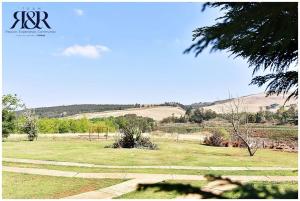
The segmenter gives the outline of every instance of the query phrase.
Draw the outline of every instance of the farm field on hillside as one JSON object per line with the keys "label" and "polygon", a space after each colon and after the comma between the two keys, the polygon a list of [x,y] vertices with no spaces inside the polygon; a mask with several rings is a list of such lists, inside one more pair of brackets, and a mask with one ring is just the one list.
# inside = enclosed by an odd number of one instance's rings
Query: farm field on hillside
{"label": "farm field on hillside", "polygon": [[113,116],[114,117],[122,116],[128,114],[136,114],[137,116],[148,117],[152,118],[157,121],[159,121],[167,117],[169,117],[173,115],[177,117],[179,117],[185,114],[185,110],[181,108],[177,107],[165,106],[159,106],[155,107],[151,107],[147,108],[148,107],[142,108],[136,108],[132,109],[118,110],[108,111],[104,112],[88,113],[79,114],[68,117],[67,118],[75,119],[79,119],[85,117],[89,119],[94,118],[100,118]]}

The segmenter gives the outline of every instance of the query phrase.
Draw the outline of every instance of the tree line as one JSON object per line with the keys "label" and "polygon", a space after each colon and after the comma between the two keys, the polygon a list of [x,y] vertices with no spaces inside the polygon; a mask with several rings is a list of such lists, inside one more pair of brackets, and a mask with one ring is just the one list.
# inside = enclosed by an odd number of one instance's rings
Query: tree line
{"label": "tree line", "polygon": [[[268,110],[261,110],[255,113],[246,112],[242,112],[243,116],[247,116],[247,123],[266,123],[268,122],[278,124],[291,124],[298,125],[298,112],[297,105],[293,104],[288,107],[281,106],[276,112],[272,112]],[[190,106],[186,111],[185,115],[178,117],[173,116],[165,118],[160,123],[189,123],[187,122],[196,123],[203,123],[204,121],[208,121],[217,117],[224,119],[229,121],[228,116],[226,113],[217,114],[216,112],[210,109],[206,110],[203,108],[192,109]]]}

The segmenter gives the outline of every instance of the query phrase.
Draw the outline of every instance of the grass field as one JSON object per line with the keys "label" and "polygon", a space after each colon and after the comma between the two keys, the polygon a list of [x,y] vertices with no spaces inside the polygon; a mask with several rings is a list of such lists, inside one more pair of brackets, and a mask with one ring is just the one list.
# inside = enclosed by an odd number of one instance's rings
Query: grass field
{"label": "grass field", "polygon": [[2,175],[2,186],[3,198],[6,199],[56,199],[77,194],[89,191],[91,191],[106,187],[120,183],[125,180],[117,179],[85,179],[79,178],[57,177],[47,176],[33,175],[17,173],[3,172]]}
{"label": "grass field", "polygon": [[247,175],[280,176],[297,176],[299,172],[295,170],[287,171],[280,171],[276,170],[268,171],[254,171],[250,170],[246,171],[231,171],[209,170],[199,170],[167,169],[129,169],[121,168],[123,169],[115,168],[105,168],[85,167],[63,166],[52,165],[30,164],[24,163],[20,163],[2,162],[3,166],[17,167],[34,168],[46,169],[66,171],[73,171],[83,173],[114,173],[112,172],[121,173],[125,172],[128,173],[139,173],[162,174],[180,174],[197,175],[201,175],[212,174],[216,176],[227,175]]}
{"label": "grass field", "polygon": [[154,141],[158,144],[159,150],[127,149],[121,149],[103,148],[107,145],[111,145],[112,141],[93,141],[68,139],[64,140],[58,140],[45,139],[32,142],[25,141],[13,142],[3,142],[3,157],[46,160],[78,162],[106,165],[173,165],[196,166],[270,166],[293,167],[297,167],[297,153],[278,152],[270,150],[258,150],[254,157],[249,157],[246,149],[219,147],[213,147],[201,145],[195,142],[177,142],[164,140]]}
{"label": "grass field", "polygon": [[[251,182],[249,184],[227,192],[223,193],[222,196],[235,199],[242,198],[293,198],[297,198],[298,192],[298,182],[284,182],[280,183],[272,182]],[[182,196],[186,195],[186,193],[197,193],[198,189],[206,185],[208,181],[186,181],[174,180],[172,181],[168,181],[162,182],[157,185],[149,185],[152,186],[144,190],[139,190],[125,194],[117,198],[120,199],[163,199],[171,199]]]}

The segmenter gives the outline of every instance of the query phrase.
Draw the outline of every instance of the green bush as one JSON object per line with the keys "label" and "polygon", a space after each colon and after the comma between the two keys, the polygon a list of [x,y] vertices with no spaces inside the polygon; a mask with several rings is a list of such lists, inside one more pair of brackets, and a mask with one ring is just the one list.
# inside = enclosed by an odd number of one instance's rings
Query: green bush
{"label": "green bush", "polygon": [[24,106],[21,102],[21,101],[17,96],[17,95],[8,94],[2,96],[2,140],[8,137],[10,133],[16,132],[17,126],[16,110],[21,108]]}
{"label": "green bush", "polygon": [[152,149],[157,149],[157,145],[151,142],[149,138],[147,137],[143,137],[141,131],[137,126],[127,125],[121,129],[122,135],[118,138],[117,138],[115,142],[112,146],[108,146],[108,147],[117,148],[134,148],[149,149],[154,150]]}
{"label": "green bush", "polygon": [[171,116],[172,117],[167,117],[162,120],[161,119],[161,123],[186,123],[188,122],[188,118],[187,118],[184,116],[177,117]]}

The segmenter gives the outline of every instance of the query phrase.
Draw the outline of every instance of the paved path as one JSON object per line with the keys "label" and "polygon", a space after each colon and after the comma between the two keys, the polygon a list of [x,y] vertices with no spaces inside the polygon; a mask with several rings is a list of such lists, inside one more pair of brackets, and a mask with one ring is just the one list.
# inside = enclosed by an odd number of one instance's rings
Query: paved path
{"label": "paved path", "polygon": [[[107,178],[114,179],[129,179],[129,180],[112,186],[94,191],[87,192],[71,196],[65,198],[68,199],[108,199],[116,197],[136,190],[137,185],[141,183],[155,183],[160,182],[166,180],[207,180],[203,175],[187,175],[165,174],[157,174],[135,173],[81,173],[69,171],[64,171],[44,169],[34,168],[29,168],[13,167],[3,166],[2,169],[3,171],[32,174],[52,176],[60,176],[67,177],[103,179]],[[228,176],[222,176],[222,178],[228,178],[234,181],[248,182],[251,181],[298,181],[298,176],[232,176]],[[218,181],[214,181],[216,182],[211,182],[201,190],[216,193],[220,193],[226,190],[232,189],[236,186],[227,184],[226,185],[218,183]],[[202,198],[198,195],[188,195],[181,198]]]}
{"label": "paved path", "polygon": [[105,188],[94,191],[87,192],[76,195],[75,195],[63,198],[66,199],[109,199],[117,197],[122,195],[136,190],[138,184],[142,183],[144,184],[148,184],[157,183],[163,181],[163,179],[153,179],[147,178],[149,179],[132,179],[122,183]]}
{"label": "paved path", "polygon": [[[162,174],[158,174],[136,173],[81,173],[69,171],[51,170],[47,169],[31,168],[11,167],[7,166],[2,166],[3,171],[22,173],[33,174],[53,176],[75,177],[82,178],[92,178],[103,179],[107,178],[114,179],[151,179],[174,180],[206,180],[203,175],[192,175]],[[234,181],[297,181],[298,177],[296,176],[251,176],[231,175],[226,176],[222,176],[222,178],[228,178]]]}
{"label": "paved path", "polygon": [[100,165],[84,163],[68,162],[51,161],[39,160],[24,159],[8,158],[2,158],[2,161],[9,162],[23,163],[38,164],[56,165],[61,166],[66,166],[87,167],[107,168],[118,169],[167,169],[188,170],[211,170],[232,171],[238,171],[257,170],[275,170],[286,171],[297,170],[297,168],[283,167],[217,167],[195,166],[126,166],[104,165]]}

